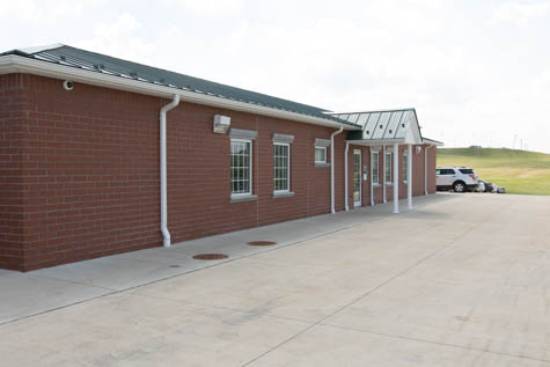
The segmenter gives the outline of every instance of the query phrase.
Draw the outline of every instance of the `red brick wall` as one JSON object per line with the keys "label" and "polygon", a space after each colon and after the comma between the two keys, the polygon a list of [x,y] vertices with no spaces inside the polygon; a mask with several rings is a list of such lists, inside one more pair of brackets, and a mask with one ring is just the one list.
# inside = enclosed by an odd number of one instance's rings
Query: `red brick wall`
{"label": "red brick wall", "polygon": [[[70,93],[62,89],[62,81],[27,75],[0,76],[0,229],[0,267],[26,270],[160,245],[159,215],[159,110],[168,100],[79,84]],[[319,168],[314,166],[314,142],[316,138],[329,139],[333,129],[244,113],[191,104],[184,102],[168,114],[168,182],[169,226],[174,243],[203,236],[330,212],[330,167]],[[233,127],[258,131],[253,146],[253,193],[259,197],[254,201],[232,203],[230,199],[229,135],[212,133],[212,119],[215,114],[231,115]],[[272,198],[272,137],[274,133],[291,134],[296,138],[291,146],[291,189],[296,195],[286,198]],[[336,210],[344,209],[344,157],[345,137],[345,132],[335,137],[336,187]],[[363,181],[363,206],[370,205],[370,183]],[[353,146],[363,151],[363,165],[370,166],[370,148]],[[352,160],[350,155],[350,207],[352,207]],[[375,191],[377,202],[382,201],[381,188]],[[380,158],[380,176],[385,173]],[[429,162],[435,167],[435,157]]]}
{"label": "red brick wall", "polygon": [[[0,218],[3,231],[0,240],[0,267],[26,270],[160,245],[159,216],[159,108],[168,101],[157,98],[79,84],[72,93],[64,91],[59,80],[26,75],[2,76],[0,121],[2,145],[1,162],[3,190],[0,199]],[[328,139],[333,129],[184,103],[168,114],[169,225],[174,242],[228,231],[330,212],[330,168],[314,168],[314,142],[316,138]],[[212,133],[212,118],[216,112],[232,116],[233,127],[256,130],[259,134],[254,144],[254,192],[259,197],[255,201],[230,203],[229,168],[229,136]],[[293,198],[272,198],[272,133],[293,134],[296,138],[291,148]],[[337,166],[337,208],[343,209],[343,166]],[[344,138],[341,134],[337,139],[337,149],[343,146]],[[337,153],[336,159],[343,162],[343,151]]]}
{"label": "red brick wall", "polygon": [[[177,242],[202,236],[330,212],[330,167],[319,168],[314,166],[314,142],[316,138],[328,139],[333,129],[298,123],[266,117],[184,103],[168,115],[169,205],[169,225],[173,241]],[[232,117],[232,127],[257,131],[257,137],[253,143],[253,193],[259,197],[255,200],[242,202],[230,202],[229,135],[212,133],[212,118],[217,112]],[[273,198],[272,163],[272,139],[274,133],[294,135],[294,141],[291,145],[291,191],[295,193],[293,197]]]}
{"label": "red brick wall", "polygon": [[61,81],[24,75],[22,79],[25,97],[30,103],[25,120],[22,121],[24,154],[22,177],[24,184],[23,200],[24,220],[24,262],[17,265],[19,269],[28,270],[44,266],[158,245],[160,237],[158,233],[158,127],[150,123],[157,119],[160,100],[149,97],[80,85],[72,93],[61,89]]}
{"label": "red brick wall", "polygon": [[24,204],[23,192],[29,187],[24,181],[22,173],[24,166],[28,167],[28,163],[24,162],[23,145],[24,126],[30,106],[24,92],[23,76],[18,75],[2,75],[0,79],[0,268],[17,269],[22,262],[24,255],[24,214],[23,210]]}

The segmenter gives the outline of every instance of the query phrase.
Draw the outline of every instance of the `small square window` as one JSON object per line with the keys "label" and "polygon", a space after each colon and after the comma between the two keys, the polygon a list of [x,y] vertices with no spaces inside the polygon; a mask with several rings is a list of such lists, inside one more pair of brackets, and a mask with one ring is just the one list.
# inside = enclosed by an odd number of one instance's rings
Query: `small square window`
{"label": "small square window", "polygon": [[327,162],[327,147],[322,147],[316,146],[315,149],[315,163],[318,164],[326,164]]}

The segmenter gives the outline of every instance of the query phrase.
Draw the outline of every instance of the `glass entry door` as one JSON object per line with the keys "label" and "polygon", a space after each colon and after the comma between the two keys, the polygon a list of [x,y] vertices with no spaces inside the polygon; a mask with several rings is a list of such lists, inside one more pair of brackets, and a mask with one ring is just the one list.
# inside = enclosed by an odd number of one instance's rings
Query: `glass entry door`
{"label": "glass entry door", "polygon": [[360,207],[362,204],[362,189],[361,185],[362,181],[362,157],[361,150],[354,150],[353,153],[353,191],[354,207]]}

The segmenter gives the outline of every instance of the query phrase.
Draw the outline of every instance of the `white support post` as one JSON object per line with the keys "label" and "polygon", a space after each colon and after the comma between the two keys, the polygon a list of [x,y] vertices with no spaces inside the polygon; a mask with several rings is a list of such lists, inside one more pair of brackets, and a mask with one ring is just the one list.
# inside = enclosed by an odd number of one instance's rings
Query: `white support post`
{"label": "white support post", "polygon": [[412,195],[413,179],[412,174],[413,176],[413,171],[412,167],[413,161],[412,157],[413,153],[413,147],[410,143],[407,147],[408,150],[407,155],[408,164],[407,165],[407,193],[408,209],[413,209]]}
{"label": "white support post", "polygon": [[349,142],[346,141],[344,162],[345,186],[344,190],[345,194],[344,203],[345,201],[345,211],[349,211],[349,186],[348,188],[349,182],[349,176],[348,178],[349,172],[348,162],[349,146]]}
{"label": "white support post", "polygon": [[[369,175],[370,181],[370,204],[373,208],[374,204],[374,195],[373,178],[373,174],[372,176],[373,170],[373,160],[372,155],[373,157],[372,147],[370,147],[369,150],[369,165],[368,165],[370,169]],[[378,171],[379,173],[379,167],[377,167]],[[378,162],[375,163],[378,164]]]}
{"label": "white support post", "polygon": [[398,214],[399,212],[399,144],[393,144],[393,176],[394,180],[393,187],[393,213]]}
{"label": "white support post", "polygon": [[383,203],[387,203],[386,176],[386,152],[384,144],[382,147],[382,165],[383,167],[381,173],[382,171],[382,183],[383,199]]}
{"label": "white support post", "polygon": [[343,125],[340,128],[332,133],[330,137],[331,143],[330,147],[331,151],[330,174],[331,175],[330,180],[331,185],[330,186],[331,190],[330,194],[331,206],[331,213],[334,214],[336,213],[335,200],[335,143],[335,136],[343,132]]}

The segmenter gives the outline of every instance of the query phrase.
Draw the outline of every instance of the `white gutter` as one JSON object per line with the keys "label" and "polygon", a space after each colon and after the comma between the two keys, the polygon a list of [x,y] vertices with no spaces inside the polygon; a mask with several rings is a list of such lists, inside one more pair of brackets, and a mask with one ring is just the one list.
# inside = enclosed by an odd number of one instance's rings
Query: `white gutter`
{"label": "white gutter", "polygon": [[347,142],[346,140],[345,151],[344,161],[345,187],[344,189],[345,193],[345,199],[344,197],[345,205],[345,211],[349,211],[349,206],[348,189],[349,191],[348,184],[348,173],[349,169],[348,164],[349,144],[348,140]]}
{"label": "white gutter", "polygon": [[334,145],[335,145],[334,141],[335,136],[339,134],[344,130],[344,126],[340,126],[340,128],[336,131],[332,133],[330,137],[331,141],[331,166],[330,164],[331,170],[331,213],[334,214],[336,213],[335,204],[335,150]]}
{"label": "white gutter", "polygon": [[167,112],[178,106],[180,102],[180,95],[174,95],[172,101],[168,104],[162,107],[160,111],[160,180],[161,202],[161,224],[160,226],[163,238],[163,247],[171,247],[171,239],[168,227],[168,214],[167,191],[167,135],[166,131],[167,117]]}
{"label": "white gutter", "polygon": [[212,95],[163,85],[146,81],[137,80],[130,76],[118,76],[104,72],[88,69],[56,64],[50,62],[32,59],[16,55],[6,55],[0,57],[0,75],[14,73],[24,73],[65,80],[70,80],[87,84],[165,98],[170,98],[176,94],[186,101],[192,103],[245,112],[328,127],[335,128],[343,127],[347,130],[361,130],[361,128],[337,122],[332,120],[274,108],[233,100]]}

